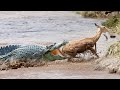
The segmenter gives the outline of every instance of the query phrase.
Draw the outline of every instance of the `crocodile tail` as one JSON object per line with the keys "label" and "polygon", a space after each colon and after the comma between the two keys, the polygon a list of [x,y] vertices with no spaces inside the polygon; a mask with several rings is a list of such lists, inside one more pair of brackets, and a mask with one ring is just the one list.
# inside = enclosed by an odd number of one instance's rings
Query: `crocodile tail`
{"label": "crocodile tail", "polygon": [[1,47],[0,50],[0,55],[5,55],[10,52],[20,47],[20,45],[7,45],[9,46]]}
{"label": "crocodile tail", "polygon": [[9,58],[11,54],[12,55],[13,54],[9,53],[5,55],[1,55],[0,58],[0,60],[5,60]]}

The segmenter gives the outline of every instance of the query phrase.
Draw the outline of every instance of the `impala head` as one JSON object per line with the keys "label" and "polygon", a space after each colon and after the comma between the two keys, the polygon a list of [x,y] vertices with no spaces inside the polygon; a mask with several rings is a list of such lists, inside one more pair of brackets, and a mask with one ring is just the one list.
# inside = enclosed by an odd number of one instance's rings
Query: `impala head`
{"label": "impala head", "polygon": [[[104,33],[108,32],[108,33],[110,36],[110,38],[115,38],[117,36],[115,36],[111,33],[110,33],[108,28],[104,26],[100,26],[95,23],[95,25],[98,29],[98,31],[102,31],[102,33]],[[103,35],[106,37],[107,37],[105,34]]]}
{"label": "impala head", "polygon": [[98,29],[99,30],[103,32],[101,33],[104,33],[109,32],[108,28],[107,28],[104,26],[100,26],[95,23],[95,25]]}

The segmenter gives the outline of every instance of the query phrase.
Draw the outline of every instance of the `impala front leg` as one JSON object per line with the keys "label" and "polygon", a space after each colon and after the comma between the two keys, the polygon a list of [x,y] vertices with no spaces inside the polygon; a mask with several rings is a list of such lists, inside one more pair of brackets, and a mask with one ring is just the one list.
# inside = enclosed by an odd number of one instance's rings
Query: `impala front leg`
{"label": "impala front leg", "polygon": [[89,47],[89,51],[90,49],[92,53],[97,56],[98,59],[99,57],[96,52],[92,47]]}
{"label": "impala front leg", "polygon": [[97,54],[97,48],[96,50],[97,46],[96,48],[96,42],[95,45],[95,50]]}

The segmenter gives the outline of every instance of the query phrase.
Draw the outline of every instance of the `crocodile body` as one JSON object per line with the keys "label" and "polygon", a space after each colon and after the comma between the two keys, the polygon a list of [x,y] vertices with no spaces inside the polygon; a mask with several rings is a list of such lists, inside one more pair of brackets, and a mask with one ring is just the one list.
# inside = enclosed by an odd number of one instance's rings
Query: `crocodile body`
{"label": "crocodile body", "polygon": [[57,43],[59,44],[54,43],[54,44],[48,46],[44,46],[40,45],[42,46],[34,45],[23,45],[25,46],[19,45],[12,45],[1,48],[0,51],[1,55],[0,53],[1,57],[0,55],[0,60],[4,61],[8,60],[6,61],[15,60],[25,60],[23,61],[28,60],[36,60],[34,59],[38,60],[42,59],[47,60],[53,60],[51,61],[59,59],[64,59],[59,56],[53,56],[49,53],[53,50],[59,48],[67,43],[67,41],[63,41],[62,43]]}

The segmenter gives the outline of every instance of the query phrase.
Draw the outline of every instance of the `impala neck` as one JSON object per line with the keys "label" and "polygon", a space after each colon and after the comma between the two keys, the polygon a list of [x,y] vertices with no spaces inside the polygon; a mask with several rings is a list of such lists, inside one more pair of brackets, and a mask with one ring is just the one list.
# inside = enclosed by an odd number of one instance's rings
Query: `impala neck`
{"label": "impala neck", "polygon": [[93,37],[94,42],[96,43],[99,39],[102,33],[103,32],[99,29],[101,28],[99,28],[96,35]]}

